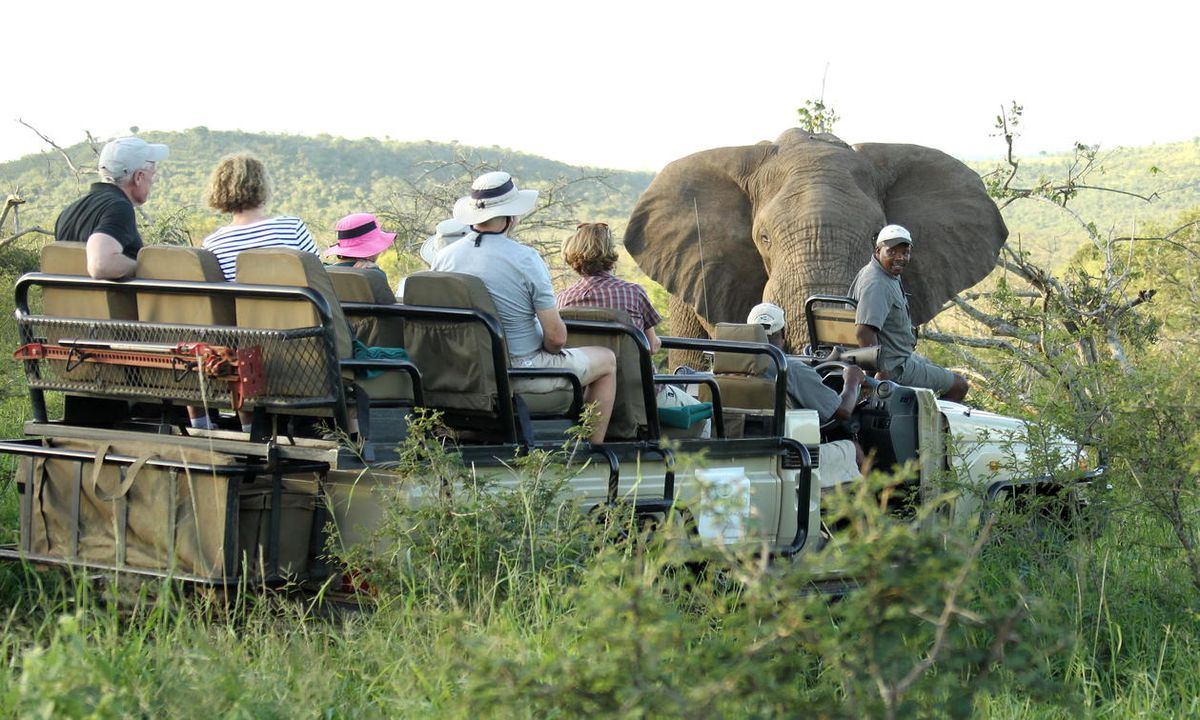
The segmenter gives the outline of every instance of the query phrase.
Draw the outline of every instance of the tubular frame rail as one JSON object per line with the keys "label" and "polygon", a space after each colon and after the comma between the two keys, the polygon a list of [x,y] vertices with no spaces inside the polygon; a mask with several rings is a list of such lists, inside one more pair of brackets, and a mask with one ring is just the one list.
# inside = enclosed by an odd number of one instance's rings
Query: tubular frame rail
{"label": "tubular frame rail", "polygon": [[[308,302],[316,312],[319,325],[291,330],[212,326],[235,333],[278,333],[282,338],[319,337],[323,354],[327,359],[323,384],[330,391],[328,396],[308,398],[269,398],[263,401],[267,407],[286,409],[330,406],[338,427],[349,428],[346,389],[341,377],[341,369],[373,369],[405,372],[411,378],[415,396],[420,396],[420,372],[413,364],[402,360],[337,358],[332,311],[328,302],[321,294],[307,287],[263,285],[220,282],[216,283],[173,280],[133,280],[118,282],[77,276],[29,273],[19,278],[14,289],[15,314],[23,345],[36,341],[30,334],[30,323],[40,319],[50,322],[60,321],[85,324],[92,329],[119,328],[135,322],[138,327],[168,332],[177,329],[184,335],[192,330],[211,329],[206,326],[121,320],[62,318],[32,314],[29,307],[29,292],[32,287],[80,289],[134,293],[139,291],[183,295],[213,295],[233,298],[294,300]],[[30,385],[30,393],[34,417],[39,422],[48,422],[44,389]],[[24,360],[27,377],[39,377],[38,360]],[[148,399],[159,399],[152,395],[144,395]]]}
{"label": "tubular frame rail", "polygon": [[[724,351],[766,355],[774,365],[776,370],[776,378],[773,405],[773,419],[776,432],[782,431],[787,405],[787,361],[783,351],[769,344],[740,341],[688,338],[666,336],[660,338],[663,348],[721,352]],[[709,383],[704,379],[713,379],[711,375],[673,375],[678,380],[682,379],[688,382],[704,382],[715,390],[715,382]],[[713,394],[714,400],[719,399],[719,390]],[[718,415],[716,404],[714,401],[714,416]],[[724,436],[723,422],[721,428],[721,436]]]}
{"label": "tubular frame rail", "polygon": [[572,387],[573,397],[569,414],[576,422],[582,409],[582,387],[577,377],[569,370],[509,368],[502,331],[498,321],[490,314],[476,308],[454,308],[399,304],[341,303],[342,308],[356,313],[419,320],[438,320],[456,323],[477,322],[484,327],[490,338],[490,353],[497,390],[498,412],[507,440],[526,449],[536,444],[529,428],[525,426],[525,414],[519,417],[510,378],[556,377],[567,380]]}

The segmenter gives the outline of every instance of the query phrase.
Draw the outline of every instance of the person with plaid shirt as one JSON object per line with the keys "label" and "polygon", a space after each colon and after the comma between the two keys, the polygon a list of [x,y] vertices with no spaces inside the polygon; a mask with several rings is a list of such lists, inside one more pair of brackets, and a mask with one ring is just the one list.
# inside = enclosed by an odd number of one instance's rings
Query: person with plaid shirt
{"label": "person with plaid shirt", "polygon": [[[634,283],[617,278],[611,271],[618,257],[612,234],[606,223],[582,223],[577,228],[577,232],[562,245],[563,260],[581,277],[574,285],[558,293],[556,302],[559,308],[580,307],[600,307],[621,310],[627,313],[635,327],[643,331],[648,341],[651,352],[657,352],[662,345],[654,329],[662,317],[653,306],[644,288]],[[681,386],[670,384],[661,384],[656,387],[656,400],[658,407],[673,407],[698,404],[700,401],[685,392]],[[700,436],[709,438],[711,430],[711,420],[706,420]]]}

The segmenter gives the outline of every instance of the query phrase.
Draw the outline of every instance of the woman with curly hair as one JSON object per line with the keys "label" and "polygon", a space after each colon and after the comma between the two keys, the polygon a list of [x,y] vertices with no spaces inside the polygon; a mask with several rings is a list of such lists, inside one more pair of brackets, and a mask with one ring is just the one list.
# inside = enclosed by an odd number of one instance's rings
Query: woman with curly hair
{"label": "woman with curly hair", "polygon": [[289,216],[270,216],[265,208],[270,196],[271,184],[266,170],[259,158],[244,153],[224,156],[211,174],[207,190],[207,202],[213,209],[232,214],[231,222],[215,231],[204,240],[202,246],[216,255],[226,280],[234,281],[237,255],[243,250],[276,247],[290,247],[316,255],[318,250],[303,220]]}

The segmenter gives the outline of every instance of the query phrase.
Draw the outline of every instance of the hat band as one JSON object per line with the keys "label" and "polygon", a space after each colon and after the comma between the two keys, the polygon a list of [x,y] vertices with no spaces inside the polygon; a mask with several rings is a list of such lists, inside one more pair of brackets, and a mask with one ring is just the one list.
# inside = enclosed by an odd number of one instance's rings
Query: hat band
{"label": "hat band", "polygon": [[515,185],[511,179],[497,187],[491,188],[472,190],[470,196],[475,201],[473,204],[476,209],[484,209],[502,204],[508,201],[516,191]]}
{"label": "hat band", "polygon": [[337,236],[338,240],[350,239],[360,237],[369,233],[377,229],[377,225],[375,221],[370,221],[365,224],[348,230],[337,230]]}
{"label": "hat band", "polygon": [[514,183],[511,178],[508,181],[494,188],[474,189],[471,192],[471,198],[478,200],[495,198],[506,194],[515,188]]}

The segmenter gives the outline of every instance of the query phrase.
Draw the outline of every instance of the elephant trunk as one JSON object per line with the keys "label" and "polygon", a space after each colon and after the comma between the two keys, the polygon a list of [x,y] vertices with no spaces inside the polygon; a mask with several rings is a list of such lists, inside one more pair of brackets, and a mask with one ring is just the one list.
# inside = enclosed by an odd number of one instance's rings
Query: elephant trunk
{"label": "elephant trunk", "polygon": [[778,305],[784,309],[786,318],[785,340],[788,353],[799,353],[809,341],[804,309],[805,299],[818,294],[845,296],[855,275],[871,256],[870,234],[877,219],[869,218],[865,223],[837,224],[815,218],[807,222],[798,222],[782,235],[772,259],[772,270],[764,290],[764,300]]}

